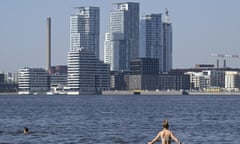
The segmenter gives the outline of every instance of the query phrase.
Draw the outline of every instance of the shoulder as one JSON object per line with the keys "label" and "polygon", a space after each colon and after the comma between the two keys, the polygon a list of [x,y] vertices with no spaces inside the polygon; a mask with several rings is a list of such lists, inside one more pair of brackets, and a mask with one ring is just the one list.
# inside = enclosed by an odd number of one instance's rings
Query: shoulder
{"label": "shoulder", "polygon": [[158,134],[160,137],[163,133],[163,131],[159,131]]}
{"label": "shoulder", "polygon": [[173,132],[169,130],[169,134],[172,136],[174,136],[174,133]]}

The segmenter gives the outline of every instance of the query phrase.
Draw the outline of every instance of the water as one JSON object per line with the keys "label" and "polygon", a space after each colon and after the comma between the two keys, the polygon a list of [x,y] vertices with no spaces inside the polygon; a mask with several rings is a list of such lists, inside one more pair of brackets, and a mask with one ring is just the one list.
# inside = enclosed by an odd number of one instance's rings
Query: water
{"label": "water", "polygon": [[[220,144],[239,144],[240,138],[240,97],[236,96],[0,96],[0,144],[41,144],[45,143],[60,144],[90,144],[94,143],[107,144],[145,144],[153,138],[161,128],[161,123],[164,119],[168,119],[170,124],[170,128],[179,139],[186,144],[199,144],[203,143]],[[21,134],[24,127],[28,127],[31,132],[27,135]]]}

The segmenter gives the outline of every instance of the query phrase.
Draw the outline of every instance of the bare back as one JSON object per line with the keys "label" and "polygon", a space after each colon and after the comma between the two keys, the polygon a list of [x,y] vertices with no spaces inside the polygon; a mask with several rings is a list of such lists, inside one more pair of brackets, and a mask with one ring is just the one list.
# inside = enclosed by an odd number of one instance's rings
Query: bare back
{"label": "bare back", "polygon": [[174,135],[171,131],[165,128],[163,130],[159,132],[155,138],[150,142],[147,143],[149,144],[153,144],[157,141],[161,139],[162,143],[163,144],[171,144],[171,142],[172,140],[176,142],[177,144],[181,144],[181,143]]}
{"label": "bare back", "polygon": [[162,143],[163,144],[171,144],[171,138],[172,132],[166,129],[165,129],[160,132],[160,136]]}

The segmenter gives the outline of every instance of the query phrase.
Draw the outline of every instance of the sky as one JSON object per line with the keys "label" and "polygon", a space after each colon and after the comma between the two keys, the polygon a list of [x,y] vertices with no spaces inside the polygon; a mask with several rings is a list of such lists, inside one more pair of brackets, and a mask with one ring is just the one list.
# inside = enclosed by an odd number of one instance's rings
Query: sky
{"label": "sky", "polygon": [[[69,35],[70,16],[76,13],[74,7],[87,6],[95,6],[100,7],[100,42],[100,57],[103,61],[103,48],[104,34],[108,31],[109,15],[113,7],[112,3],[121,2],[126,2],[126,0],[122,1],[118,0],[0,0],[0,7],[0,72],[17,72],[18,68],[29,67],[40,67],[44,68],[46,64],[46,21],[47,17],[52,17],[52,65],[67,65],[67,53],[69,49]],[[171,23],[173,28],[173,68],[192,68],[196,64],[216,64],[217,57],[212,57],[211,54],[235,54],[240,55],[240,17],[239,0],[132,0],[131,2],[140,2],[140,16],[152,13],[164,13],[164,9],[168,8]],[[240,68],[240,58],[233,58],[229,57],[227,60],[227,66],[236,68]],[[220,65],[222,65],[222,59],[220,59]]]}

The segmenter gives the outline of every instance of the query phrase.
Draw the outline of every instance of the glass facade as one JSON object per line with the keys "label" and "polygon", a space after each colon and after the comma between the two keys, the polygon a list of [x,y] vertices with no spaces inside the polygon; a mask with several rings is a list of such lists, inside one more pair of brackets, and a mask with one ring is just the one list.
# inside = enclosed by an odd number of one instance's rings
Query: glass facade
{"label": "glass facade", "polygon": [[173,58],[172,53],[173,55],[172,46],[173,48],[172,41],[172,27],[171,23],[164,22],[163,25],[163,52],[164,56],[163,60],[164,58],[163,65],[163,72],[168,72],[172,70],[172,60]]}
{"label": "glass facade", "polygon": [[141,19],[140,34],[140,42],[141,50],[146,52],[142,55],[148,58],[158,58],[159,60],[159,72],[170,72],[172,68],[172,30],[171,23],[167,22],[162,22],[162,14],[148,14],[150,15],[146,15]]}
{"label": "glass facade", "polygon": [[141,49],[144,50],[147,58],[158,58],[159,60],[159,71],[162,72],[163,70],[164,53],[163,52],[163,45],[162,26],[162,15],[160,14],[152,14],[150,15],[145,15],[141,21]]}
{"label": "glass facade", "polygon": [[96,57],[99,58],[99,44],[100,24],[100,8],[96,7],[79,7],[78,6],[76,15],[72,15],[70,18],[70,50],[73,50],[79,48],[83,48],[87,49],[95,54]]}
{"label": "glass facade", "polygon": [[111,70],[129,70],[130,66],[130,61],[139,57],[139,3],[127,2],[125,3],[119,3],[113,4],[116,6],[114,10],[110,14],[109,33],[109,37],[104,41],[107,42],[107,40],[109,44],[104,46],[105,51],[109,51],[109,53],[105,53],[104,58],[105,62],[110,64],[111,68]]}
{"label": "glass facade", "polygon": [[88,50],[81,48],[77,49],[74,50],[76,51],[70,51],[68,54],[68,83],[68,87],[69,91],[68,94],[77,94],[75,95],[82,94],[95,94],[102,91],[103,90],[108,90],[110,86],[109,87],[110,78],[109,69],[110,69],[108,64],[105,64],[97,59],[94,53],[88,51]]}

